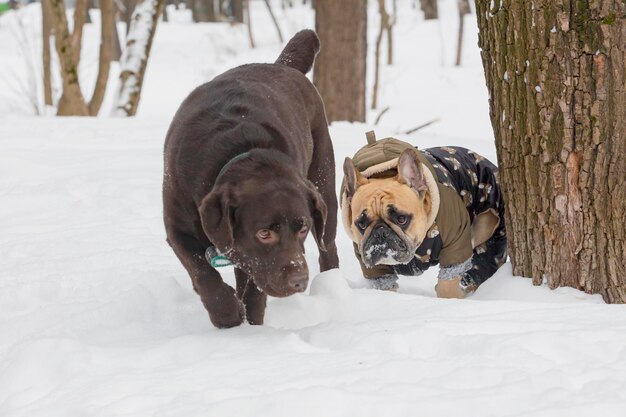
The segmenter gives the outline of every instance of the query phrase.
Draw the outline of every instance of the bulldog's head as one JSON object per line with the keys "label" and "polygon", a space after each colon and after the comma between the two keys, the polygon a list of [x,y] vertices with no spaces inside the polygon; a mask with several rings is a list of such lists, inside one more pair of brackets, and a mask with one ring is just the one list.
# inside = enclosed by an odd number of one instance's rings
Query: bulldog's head
{"label": "bulldog's head", "polygon": [[397,175],[391,178],[370,179],[363,177],[350,158],[346,158],[344,165],[345,196],[348,202],[348,213],[344,213],[344,223],[348,233],[358,246],[364,264],[369,267],[379,264],[407,264],[415,255],[415,251],[423,240],[434,218],[432,197],[429,189],[427,168],[419,161],[416,150],[411,148],[403,151],[398,160]]}

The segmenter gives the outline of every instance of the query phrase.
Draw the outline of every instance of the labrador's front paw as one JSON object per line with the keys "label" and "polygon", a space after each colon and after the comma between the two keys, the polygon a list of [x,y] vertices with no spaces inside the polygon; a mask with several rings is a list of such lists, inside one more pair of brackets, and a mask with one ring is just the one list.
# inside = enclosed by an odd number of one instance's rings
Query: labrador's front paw
{"label": "labrador's front paw", "polygon": [[202,300],[205,307],[208,311],[210,319],[214,326],[220,328],[230,328],[242,324],[245,316],[245,308],[242,302],[236,296],[234,289],[228,285],[224,284],[219,290],[212,294],[206,299]]}

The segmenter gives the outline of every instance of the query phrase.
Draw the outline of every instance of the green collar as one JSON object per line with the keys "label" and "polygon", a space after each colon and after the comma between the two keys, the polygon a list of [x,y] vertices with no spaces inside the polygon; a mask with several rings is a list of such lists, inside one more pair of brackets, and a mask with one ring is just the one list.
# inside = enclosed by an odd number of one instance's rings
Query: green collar
{"label": "green collar", "polygon": [[227,257],[219,253],[216,247],[210,245],[205,252],[205,257],[212,267],[217,268],[229,266],[235,265]]}
{"label": "green collar", "polygon": [[218,174],[216,178],[214,183],[218,183],[217,182],[220,178],[226,171],[229,168],[236,162],[249,156],[250,155],[250,151],[248,151],[237,155],[228,161],[222,168]]}

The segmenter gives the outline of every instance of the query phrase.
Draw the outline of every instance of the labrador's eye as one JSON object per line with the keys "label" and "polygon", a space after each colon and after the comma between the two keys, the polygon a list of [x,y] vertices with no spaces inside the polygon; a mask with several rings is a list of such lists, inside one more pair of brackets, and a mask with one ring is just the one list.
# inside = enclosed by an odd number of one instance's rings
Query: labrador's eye
{"label": "labrador's eye", "polygon": [[257,230],[256,236],[259,241],[263,243],[273,243],[277,241],[277,234],[269,229],[262,229],[258,231]]}
{"label": "labrador's eye", "polygon": [[307,225],[303,225],[298,232],[298,233],[302,238],[302,236],[306,236],[309,230],[308,226]]}

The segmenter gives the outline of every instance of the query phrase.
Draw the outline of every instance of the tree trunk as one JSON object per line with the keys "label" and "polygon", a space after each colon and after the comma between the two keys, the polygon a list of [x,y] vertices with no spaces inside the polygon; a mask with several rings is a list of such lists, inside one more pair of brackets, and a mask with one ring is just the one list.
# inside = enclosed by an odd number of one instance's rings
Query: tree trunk
{"label": "tree trunk", "polygon": [[114,46],[115,14],[114,8],[112,0],[100,0],[101,22],[101,40],[99,56],[99,66],[98,73],[92,97],[88,106],[89,114],[93,116],[97,116],[104,97],[109,76],[110,66]]}
{"label": "tree trunk", "polygon": [[139,102],[143,80],[154,35],[160,14],[164,5],[164,0],[141,0],[137,4],[132,18],[125,49],[120,62],[120,88],[113,112],[117,116],[135,116]]}
{"label": "tree trunk", "polygon": [[74,59],[74,55],[72,45],[72,38],[69,33],[63,0],[50,0],[51,14],[54,23],[55,43],[61,68],[61,74],[63,82],[63,93],[58,105],[57,115],[62,116],[76,115],[77,116],[85,116],[89,115],[87,107],[81,92],[78,76],[78,62]]}
{"label": "tree trunk", "polygon": [[194,22],[214,22],[217,20],[215,10],[215,0],[193,0],[192,14],[192,18]]}
{"label": "tree trunk", "polygon": [[500,166],[500,178],[507,206],[506,219],[510,255],[514,274],[530,277],[537,286],[545,280],[551,288],[567,286],[602,295],[607,302],[626,302],[626,118],[626,2],[599,0],[537,0],[530,2],[476,1],[480,46],[490,98],[490,111]]}
{"label": "tree trunk", "polygon": [[375,51],[375,67],[374,84],[372,94],[372,98],[371,109],[376,109],[378,96],[380,73],[380,52],[383,34],[388,29],[389,23],[389,16],[386,11],[385,6],[385,0],[378,0],[379,11],[380,17],[380,27],[376,42]]}
{"label": "tree trunk", "polygon": [[88,0],[76,0],[75,8],[74,13],[74,24],[71,36],[71,43],[73,58],[77,65],[80,60],[80,56],[82,44],[82,36],[84,24],[86,23],[88,15]]}
{"label": "tree trunk", "polygon": [[249,37],[250,45],[251,48],[255,48],[255,43],[253,34],[252,29],[251,16],[250,11],[249,0],[244,0],[245,18]]}
{"label": "tree trunk", "polygon": [[53,104],[52,98],[51,75],[51,63],[50,44],[51,28],[52,21],[49,0],[42,0],[42,24],[43,46],[42,50],[43,70],[44,101],[46,106],[52,106]]}
{"label": "tree trunk", "polygon": [[364,122],[366,113],[365,82],[367,43],[366,39],[367,23],[367,0],[344,0],[340,1],[326,0],[317,0],[315,4],[316,10],[316,28],[321,44],[321,50],[315,62],[314,75],[314,82],[324,101],[329,122],[340,120]]}
{"label": "tree trunk", "polygon": [[[420,0],[421,11],[422,10],[424,14],[424,19],[427,20],[438,19],[438,13],[437,0]],[[482,1],[478,0],[476,1]]]}
{"label": "tree trunk", "polygon": [[387,61],[388,65],[393,65],[393,27],[395,24],[397,17],[397,1],[393,0],[392,5],[393,10],[393,14],[389,18],[387,28],[387,56],[388,60]]}
{"label": "tree trunk", "polygon": [[125,10],[121,13],[123,21],[126,23],[126,35],[128,36],[131,24],[133,14],[138,1],[139,0],[121,0],[125,6]]}
{"label": "tree trunk", "polygon": [[231,0],[232,14],[233,17],[236,22],[240,23],[244,23],[244,8],[248,7],[249,6],[244,7],[244,0]]}
{"label": "tree trunk", "polygon": [[118,9],[117,4],[120,4],[114,0],[113,9],[113,18],[110,23],[112,27],[111,26],[111,31],[113,38],[112,50],[111,55],[111,61],[119,62],[121,55],[121,48],[118,30],[117,29],[117,23]]}
{"label": "tree trunk", "polygon": [[459,16],[459,27],[457,45],[457,51],[456,55],[455,66],[460,66],[461,62],[462,54],[463,36],[464,32],[464,21],[465,15],[470,13],[470,9],[469,0],[457,0]]}

